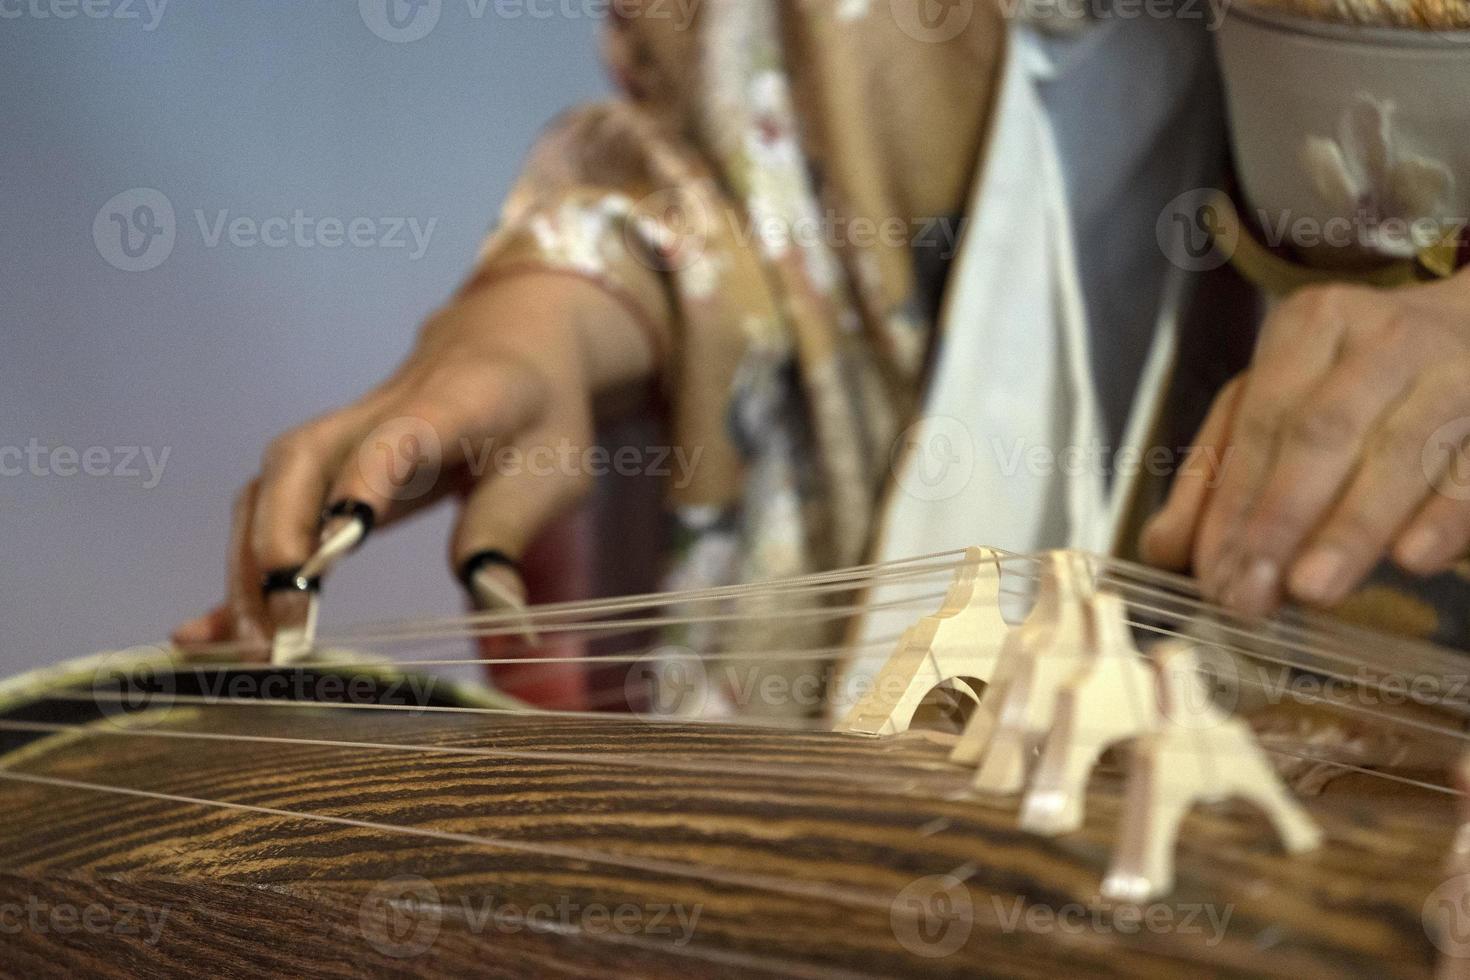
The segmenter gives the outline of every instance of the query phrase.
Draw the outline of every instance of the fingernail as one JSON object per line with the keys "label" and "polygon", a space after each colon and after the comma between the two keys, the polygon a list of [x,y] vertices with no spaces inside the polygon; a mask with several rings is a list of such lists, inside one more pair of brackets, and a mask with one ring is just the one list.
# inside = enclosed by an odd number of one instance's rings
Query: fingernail
{"label": "fingernail", "polygon": [[1426,574],[1436,569],[1441,562],[1442,537],[1435,529],[1428,527],[1420,527],[1409,532],[1401,541],[1395,553],[1399,563],[1411,571]]}
{"label": "fingernail", "polygon": [[1320,547],[1308,553],[1296,566],[1291,577],[1291,592],[1303,601],[1320,605],[1330,605],[1341,599],[1347,587],[1346,574],[1348,569],[1346,556],[1338,549],[1331,547]]}
{"label": "fingernail", "polygon": [[1249,615],[1263,615],[1271,611],[1276,605],[1280,578],[1280,567],[1275,561],[1268,559],[1257,559],[1243,564],[1244,571],[1233,579],[1226,590],[1225,604]]}
{"label": "fingernail", "polygon": [[[527,609],[527,601],[493,568],[485,568],[473,576],[475,602],[482,610],[490,612],[498,611],[524,613]],[[528,646],[539,646],[540,638],[527,618],[521,625],[520,634]]]}
{"label": "fingernail", "polygon": [[473,579],[475,598],[478,605],[485,611],[522,611],[525,607],[525,601],[514,589],[491,569],[486,569],[477,573]]}

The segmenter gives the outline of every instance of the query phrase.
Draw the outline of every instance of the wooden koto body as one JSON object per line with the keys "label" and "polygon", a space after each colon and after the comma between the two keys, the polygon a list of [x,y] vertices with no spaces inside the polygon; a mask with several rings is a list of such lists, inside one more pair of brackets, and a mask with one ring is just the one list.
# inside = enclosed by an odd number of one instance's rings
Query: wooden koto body
{"label": "wooden koto body", "polygon": [[[919,732],[882,738],[614,720],[330,710],[316,706],[174,706],[140,735],[121,735],[111,721],[44,737],[0,759],[6,773],[61,782],[6,781],[0,788],[0,907],[164,910],[159,932],[6,930],[0,967],[5,976],[490,976],[709,977],[939,976],[974,977],[1431,976],[1437,955],[1423,921],[1425,900],[1439,886],[1458,816],[1449,796],[1353,785],[1310,804],[1327,837],[1320,851],[1286,860],[1254,811],[1198,809],[1188,817],[1172,895],[1141,909],[1103,904],[1095,893],[1117,833],[1122,781],[1106,770],[1092,780],[1082,831],[1051,840],[1018,830],[1015,808],[965,796],[974,771],[947,761],[949,746]],[[236,736],[426,746],[508,753],[515,757],[244,740]],[[246,810],[80,789],[89,783],[264,809]]]}

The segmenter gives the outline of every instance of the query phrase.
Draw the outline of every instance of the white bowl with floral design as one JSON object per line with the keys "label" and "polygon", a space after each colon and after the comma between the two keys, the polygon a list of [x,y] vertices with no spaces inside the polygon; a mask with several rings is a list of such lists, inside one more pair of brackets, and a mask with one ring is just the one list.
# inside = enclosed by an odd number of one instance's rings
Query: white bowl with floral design
{"label": "white bowl with floral design", "polygon": [[1313,264],[1353,264],[1412,256],[1470,217],[1470,32],[1446,32],[1327,23],[1236,4],[1232,6],[1220,29],[1217,45],[1226,88],[1237,171],[1250,219],[1271,246],[1288,246]]}

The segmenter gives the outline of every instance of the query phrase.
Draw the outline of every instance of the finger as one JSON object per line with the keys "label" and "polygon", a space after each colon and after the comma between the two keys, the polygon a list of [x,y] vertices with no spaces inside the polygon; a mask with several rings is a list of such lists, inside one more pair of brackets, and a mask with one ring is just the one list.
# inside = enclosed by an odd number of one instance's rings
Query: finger
{"label": "finger", "polygon": [[[251,547],[255,567],[263,573],[296,568],[304,564],[317,548],[324,502],[329,482],[328,472],[333,469],[340,454],[339,441],[323,428],[308,426],[276,439],[264,453],[251,528]],[[271,627],[298,626],[306,620],[310,597],[300,592],[278,592],[266,597],[264,604]]]}
{"label": "finger", "polygon": [[1268,319],[1236,414],[1229,441],[1230,453],[1217,488],[1207,503],[1196,541],[1195,566],[1207,594],[1219,600],[1240,559],[1239,544],[1245,515],[1269,468],[1283,422],[1333,365],[1346,324],[1342,308],[1347,290],[1333,288],[1303,291],[1282,304]]}
{"label": "finger", "polygon": [[[546,529],[576,507],[590,491],[591,478],[584,451],[590,439],[558,435],[562,427],[543,427],[520,438],[488,477],[481,480],[468,495],[452,540],[450,558],[457,572],[482,555],[503,555],[518,562],[536,541],[538,554],[544,550]],[[585,702],[587,674],[582,664],[561,662],[536,665],[529,658],[525,665],[499,665],[491,669],[498,688],[542,707],[570,707]],[[517,567],[502,561],[486,562],[465,585],[479,609],[514,612],[525,609],[526,589]],[[553,638],[548,642],[527,625],[518,636],[485,638],[481,649],[492,658],[529,656],[565,658],[585,655],[585,645],[575,637]],[[579,541],[569,537],[557,542],[556,552],[563,558],[574,553]]]}
{"label": "finger", "polygon": [[1444,464],[1435,491],[1403,531],[1393,551],[1394,560],[1408,572],[1425,576],[1443,573],[1470,551],[1470,437],[1470,419],[1451,426],[1447,445],[1436,447],[1443,455]]}
{"label": "finger", "polygon": [[328,494],[329,502],[347,499],[363,502],[372,508],[380,524],[425,506],[446,491],[446,482],[458,477],[466,466],[472,471],[482,471],[493,451],[540,418],[548,401],[546,387],[534,372],[510,360],[463,362],[448,369],[440,369],[423,378],[415,392],[402,398],[342,461]]}
{"label": "finger", "polygon": [[1439,372],[1428,377],[1375,429],[1347,491],[1291,570],[1289,582],[1291,594],[1303,602],[1332,607],[1346,597],[1383,556],[1387,548],[1432,493],[1441,476],[1441,471],[1427,472],[1424,463],[1426,442],[1444,421],[1461,413],[1466,399],[1452,372]]}
{"label": "finger", "polygon": [[1164,506],[1145,526],[1139,547],[1145,561],[1157,567],[1182,571],[1187,570],[1198,523],[1209,495],[1219,478],[1225,444],[1244,384],[1244,376],[1238,376],[1227,384],[1217,396],[1174,483]]}
{"label": "finger", "polygon": [[194,647],[226,641],[231,638],[233,630],[233,614],[228,604],[221,604],[203,615],[179,625],[172,633],[171,640],[178,647]]}
{"label": "finger", "polygon": [[1252,615],[1267,615],[1280,601],[1284,572],[1302,544],[1340,499],[1362,456],[1370,434],[1404,396],[1413,380],[1410,358],[1386,358],[1378,351],[1348,354],[1284,421],[1274,457],[1261,489],[1249,511],[1242,536],[1241,557],[1232,580],[1223,587],[1224,604]]}
{"label": "finger", "polygon": [[258,487],[258,481],[251,481],[237,497],[232,512],[230,555],[227,576],[227,602],[233,621],[233,638],[249,643],[261,643],[259,655],[249,659],[264,659],[266,653],[264,642],[270,631],[268,619],[260,589],[261,573],[255,562],[251,541],[251,530]]}
{"label": "finger", "polygon": [[[542,529],[578,504],[590,491],[592,479],[584,459],[590,438],[559,435],[559,428],[541,427],[520,437],[505,454],[498,456],[493,471],[474,486],[466,500],[452,538],[451,553],[454,567],[458,570],[473,556],[488,551],[499,551],[519,561]],[[502,567],[487,570],[503,576],[508,572]],[[512,589],[521,589],[517,579],[509,582]]]}

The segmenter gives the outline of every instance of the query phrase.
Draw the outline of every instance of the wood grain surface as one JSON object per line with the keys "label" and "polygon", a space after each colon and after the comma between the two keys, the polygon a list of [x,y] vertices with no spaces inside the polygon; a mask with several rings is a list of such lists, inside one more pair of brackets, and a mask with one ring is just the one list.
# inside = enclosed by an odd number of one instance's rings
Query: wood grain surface
{"label": "wood grain surface", "polygon": [[[3,976],[547,976],[654,977],[999,976],[1003,977],[1430,976],[1436,954],[1422,912],[1438,886],[1455,821],[1449,799],[1435,794],[1342,793],[1310,803],[1329,844],[1307,857],[1284,858],[1256,814],[1227,808],[1196,812],[1185,827],[1174,894],[1141,910],[1109,906],[1096,897],[1119,819],[1120,784],[1106,773],[1094,779],[1084,831],[1050,841],[1017,830],[1014,807],[964,798],[968,773],[945,762],[945,747],[918,734],[887,739],[661,723],[226,705],[177,706],[156,718],[148,734],[123,734],[114,721],[40,739],[1,758],[2,771],[286,811],[240,810],[10,780],[0,781],[0,968]],[[248,738],[386,742],[451,750],[279,743]]]}

